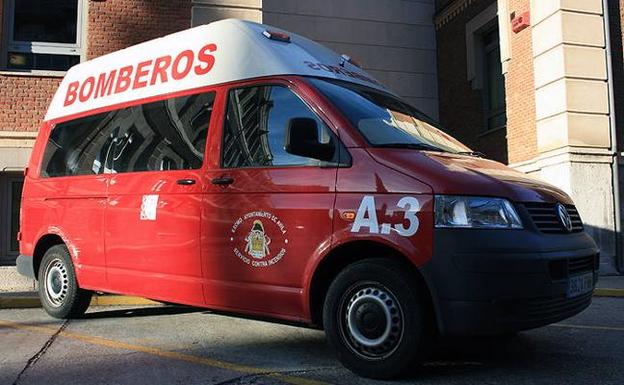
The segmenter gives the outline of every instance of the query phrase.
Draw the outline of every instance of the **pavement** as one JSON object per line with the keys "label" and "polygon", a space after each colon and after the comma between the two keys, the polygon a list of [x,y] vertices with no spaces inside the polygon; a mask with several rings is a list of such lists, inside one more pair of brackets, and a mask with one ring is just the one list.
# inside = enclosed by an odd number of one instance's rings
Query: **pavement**
{"label": "pavement", "polygon": [[[0,309],[31,308],[36,308],[41,307],[41,305],[37,292],[31,291],[27,292],[0,293]],[[158,304],[158,302],[139,297],[103,294],[93,295],[91,306],[121,306],[128,305],[132,306],[137,305],[151,305]]]}
{"label": "pavement", "polygon": [[614,275],[612,276],[603,276],[599,277],[597,285],[598,287],[607,288],[611,288],[624,290],[624,275]]}
{"label": "pavement", "polygon": [[[92,307],[84,319],[63,322],[50,318],[40,309],[0,309],[0,385],[56,384],[122,384],[145,385],[172,384],[279,384],[312,385],[337,384],[362,385],[391,383],[360,378],[345,369],[337,362],[320,331],[248,319],[228,317],[196,308],[154,305],[136,307]],[[430,358],[411,375],[395,382],[399,384],[546,384],[620,385],[624,383],[624,362],[621,344],[624,339],[624,301],[618,298],[598,297],[585,312],[561,323],[520,333],[513,337],[446,339],[438,341]]]}
{"label": "pavement", "polygon": [[[36,291],[28,291],[26,292],[0,292],[0,309],[23,308],[28,308],[41,307],[40,302]],[[135,297],[115,295],[100,294],[94,296],[90,306],[121,306],[128,305],[132,306],[145,305],[153,305],[158,303],[153,301],[139,297]],[[594,297],[620,297],[624,298],[624,276],[620,275],[618,276],[601,276],[598,281],[597,286],[594,292]]]}

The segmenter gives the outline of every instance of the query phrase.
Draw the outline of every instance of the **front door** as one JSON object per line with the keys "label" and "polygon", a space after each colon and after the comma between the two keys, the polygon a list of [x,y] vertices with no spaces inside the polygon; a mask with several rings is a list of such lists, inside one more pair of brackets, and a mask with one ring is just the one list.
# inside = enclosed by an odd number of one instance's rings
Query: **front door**
{"label": "front door", "polygon": [[103,164],[112,175],[109,183],[105,241],[107,276],[111,290],[174,302],[202,305],[204,301],[202,289],[202,273],[200,259],[200,224],[202,188],[205,183],[205,176],[202,170],[206,139],[215,95],[213,91],[140,105],[120,110],[111,125],[112,129],[108,155]]}
{"label": "front door", "polygon": [[325,124],[296,93],[288,84],[255,84],[228,90],[221,153],[221,169],[208,171],[211,182],[204,197],[202,258],[206,277],[206,300],[209,306],[295,319],[304,313],[302,297],[304,271],[308,258],[331,244],[332,226],[332,214],[337,167],[322,167],[318,160],[289,154],[284,147],[286,128],[292,118],[311,118],[316,120],[320,137],[324,140],[336,139]]}

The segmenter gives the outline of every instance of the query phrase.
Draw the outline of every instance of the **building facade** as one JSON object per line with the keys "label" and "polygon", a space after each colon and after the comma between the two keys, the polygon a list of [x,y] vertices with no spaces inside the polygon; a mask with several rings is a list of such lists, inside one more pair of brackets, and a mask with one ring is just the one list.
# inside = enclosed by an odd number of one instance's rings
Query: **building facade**
{"label": "building facade", "polygon": [[437,0],[435,20],[438,48],[440,120],[453,135],[483,153],[561,188],[572,196],[588,230],[601,248],[601,273],[610,274],[624,269],[620,233],[622,173],[622,143],[624,132],[624,109],[622,49],[622,24],[624,1],[618,0]]}
{"label": "building facade", "polygon": [[[603,258],[602,272],[608,274],[624,270],[620,237],[620,191],[624,186],[620,160],[624,131],[616,129],[624,120],[624,72],[622,66],[622,36],[623,0],[295,0],[0,0],[0,161],[0,290],[15,289],[17,278],[13,266],[17,252],[19,205],[24,168],[47,106],[65,71],[73,64],[150,39],[194,26],[225,18],[241,18],[273,25],[304,35],[358,60],[365,69],[408,101],[442,123],[447,130],[474,149],[564,189],[573,196],[587,228],[600,245]],[[22,289],[33,283],[23,282]]]}

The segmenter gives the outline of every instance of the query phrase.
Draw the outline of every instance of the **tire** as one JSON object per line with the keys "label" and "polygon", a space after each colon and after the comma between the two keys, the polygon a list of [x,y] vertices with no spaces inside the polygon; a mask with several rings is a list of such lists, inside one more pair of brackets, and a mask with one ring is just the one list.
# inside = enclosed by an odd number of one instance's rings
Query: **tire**
{"label": "tire", "polygon": [[63,245],[56,245],[47,250],[43,257],[38,274],[39,286],[39,295],[42,306],[47,313],[52,317],[61,319],[78,318],[85,313],[90,303],[93,292],[86,290],[80,288],[77,282],[73,262],[67,248]]}
{"label": "tire", "polygon": [[334,349],[340,362],[348,369],[361,376],[376,379],[391,379],[405,374],[414,367],[429,349],[427,324],[426,303],[415,279],[404,271],[407,270],[397,263],[384,259],[367,259],[348,266],[341,271],[329,287],[323,310],[323,319],[325,331],[330,344]]}

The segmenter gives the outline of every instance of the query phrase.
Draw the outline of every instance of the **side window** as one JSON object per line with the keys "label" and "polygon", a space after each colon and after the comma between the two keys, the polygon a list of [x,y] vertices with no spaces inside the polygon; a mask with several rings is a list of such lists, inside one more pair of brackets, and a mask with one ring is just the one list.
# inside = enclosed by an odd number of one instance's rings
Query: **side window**
{"label": "side window", "polygon": [[223,167],[228,168],[286,166],[319,165],[318,160],[290,154],[285,149],[286,130],[292,118],[309,118],[316,121],[318,129],[318,137],[322,143],[329,143],[333,138],[330,131],[322,121],[315,115],[303,101],[287,87],[279,86],[257,86],[230,90],[228,100],[223,139],[222,162]]}
{"label": "side window", "polygon": [[174,98],[95,115],[60,124],[52,130],[44,155],[42,167],[42,176],[47,177],[145,171],[197,169],[202,166],[208,128],[215,96],[212,92]]}
{"label": "side window", "polygon": [[99,169],[96,165],[100,149],[107,140],[103,131],[114,114],[113,112],[94,115],[56,125],[52,130],[44,153],[41,173],[42,177],[51,177],[96,174]]}

